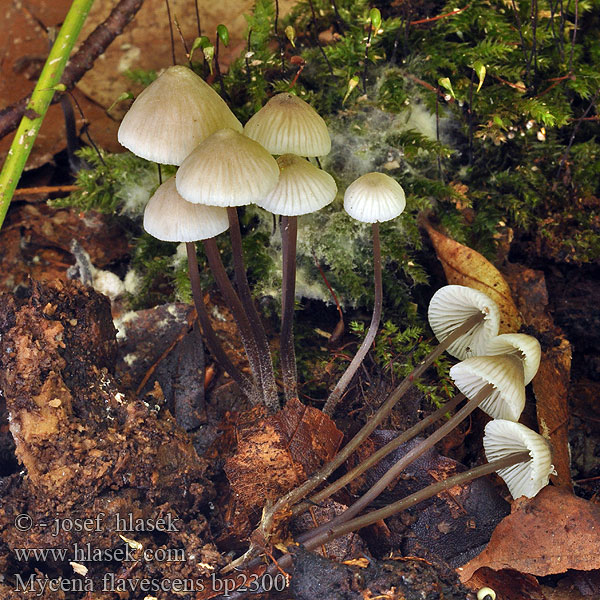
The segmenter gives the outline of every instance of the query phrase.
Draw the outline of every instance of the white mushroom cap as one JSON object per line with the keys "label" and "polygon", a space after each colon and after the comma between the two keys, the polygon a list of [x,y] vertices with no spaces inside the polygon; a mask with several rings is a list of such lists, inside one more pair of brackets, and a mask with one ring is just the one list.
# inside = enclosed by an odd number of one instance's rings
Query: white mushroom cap
{"label": "white mushroom cap", "polygon": [[306,157],[323,156],[328,154],[331,149],[331,142],[326,123],[310,105],[292,93],[281,93],[272,97],[246,124],[244,128],[244,134],[258,142],[273,154],[279,155],[288,153]]}
{"label": "white mushroom cap", "polygon": [[492,384],[494,388],[490,395],[478,406],[485,412],[493,418],[505,419],[514,421],[518,420],[525,406],[525,388],[523,382],[523,368],[522,361],[513,356],[480,356],[468,358],[450,368],[450,375],[457,387],[467,398],[472,399],[486,384]]}
{"label": "white mushroom cap", "polygon": [[121,122],[118,133],[118,142],[138,156],[157,163],[179,165],[194,148],[207,137],[219,129],[228,128],[241,132],[242,126],[221,97],[201,78],[188,68],[183,66],[172,66],[165,70],[156,80],[140,93]]}
{"label": "white mushroom cap", "polygon": [[551,448],[547,440],[522,424],[500,419],[496,419],[486,424],[483,442],[486,457],[489,462],[520,452],[529,451],[532,460],[498,470],[498,473],[506,483],[513,498],[517,498],[522,496],[533,497],[544,487],[548,484],[550,475],[555,471],[552,463]]}
{"label": "white mushroom cap", "polygon": [[540,363],[541,355],[541,349],[539,341],[534,337],[526,334],[514,333],[509,333],[496,336],[490,340],[485,353],[486,355],[509,354],[514,355],[523,360],[524,372],[524,385],[529,384],[537,372]]}
{"label": "white mushroom cap", "polygon": [[279,179],[276,187],[267,197],[256,202],[261,207],[273,213],[288,216],[297,216],[317,211],[332,202],[337,192],[337,186],[332,176],[304,159],[292,154],[284,154],[277,159],[280,171]]}
{"label": "white mushroom cap", "polygon": [[224,207],[245,205],[259,201],[269,194],[276,186],[279,175],[279,168],[275,159],[261,145],[242,134],[230,129],[223,129],[211,135],[194,150],[183,162],[176,175],[176,186],[179,193],[189,202]]}
{"label": "white mushroom cap", "polygon": [[428,313],[429,324],[437,339],[441,342],[457,328],[475,314],[484,313],[484,320],[454,342],[448,347],[447,352],[460,360],[473,356],[481,355],[486,353],[489,340],[498,335],[500,319],[500,312],[497,304],[484,293],[469,287],[457,285],[447,285],[436,291],[429,304]]}
{"label": "white mushroom cap", "polygon": [[226,209],[219,207],[192,204],[184,200],[178,193],[175,186],[175,177],[171,177],[159,187],[149,201],[145,209],[143,226],[146,231],[157,239],[174,242],[188,242],[212,238],[228,229],[229,223]]}
{"label": "white mushroom cap", "polygon": [[406,205],[405,194],[399,183],[389,176],[379,172],[372,172],[363,175],[349,185],[344,195],[344,208],[351,217],[359,221],[367,223],[384,222],[395,218],[402,213]]}

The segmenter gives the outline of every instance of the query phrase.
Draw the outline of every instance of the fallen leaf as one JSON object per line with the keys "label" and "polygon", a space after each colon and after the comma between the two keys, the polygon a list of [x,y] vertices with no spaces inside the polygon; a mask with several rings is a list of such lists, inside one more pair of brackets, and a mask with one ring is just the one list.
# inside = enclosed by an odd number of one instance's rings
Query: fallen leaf
{"label": "fallen leaf", "polygon": [[600,506],[575,496],[563,489],[547,486],[533,499],[521,498],[514,501],[511,514],[504,519],[495,530],[486,549],[463,567],[457,570],[462,581],[468,581],[479,568],[488,567],[493,570],[510,569],[537,576],[543,576],[566,572],[569,568],[586,571],[600,568]]}
{"label": "fallen leaf", "polygon": [[479,253],[453,240],[434,229],[426,219],[422,219],[421,223],[427,231],[434,247],[438,258],[442,264],[448,283],[466,286],[476,289],[486,294],[497,303],[501,313],[500,328],[500,333],[517,332],[521,327],[522,319],[513,300],[510,289],[505,279],[495,266]]}
{"label": "fallen leaf", "polygon": [[513,290],[516,303],[522,315],[526,326],[534,329],[530,332],[540,340],[542,347],[542,354],[539,369],[532,383],[536,401],[537,419],[540,432],[551,441],[553,449],[553,461],[557,474],[551,479],[555,485],[572,489],[571,474],[571,460],[568,435],[569,415],[569,395],[572,351],[571,346],[561,329],[556,326],[548,310],[548,296],[544,273],[515,264],[507,265],[505,272]]}
{"label": "fallen leaf", "polygon": [[240,430],[237,453],[226,462],[225,471],[232,489],[232,506],[228,513],[232,520],[230,527],[239,533],[240,528],[249,530],[251,520],[259,515],[266,502],[273,501],[302,482],[321,465],[335,455],[343,436],[331,419],[319,410],[302,404],[298,399],[291,399],[285,407],[274,415],[260,419],[244,430]]}

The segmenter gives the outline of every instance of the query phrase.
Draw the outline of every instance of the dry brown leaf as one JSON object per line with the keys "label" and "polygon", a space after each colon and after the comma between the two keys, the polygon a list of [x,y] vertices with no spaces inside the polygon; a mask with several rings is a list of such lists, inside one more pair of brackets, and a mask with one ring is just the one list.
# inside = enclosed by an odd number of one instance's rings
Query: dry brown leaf
{"label": "dry brown leaf", "polygon": [[478,590],[485,587],[489,587],[495,591],[498,599],[506,600],[547,600],[545,595],[542,590],[540,585],[535,577],[510,569],[504,569],[499,571],[495,571],[486,567],[481,567],[465,585],[473,590]]}
{"label": "dry brown leaf", "polygon": [[501,314],[500,333],[516,332],[521,328],[522,318],[513,301],[510,289],[501,273],[487,259],[477,252],[453,240],[434,229],[427,220],[423,219],[422,224],[427,231],[434,247],[438,258],[442,264],[448,283],[467,286],[478,290],[486,294],[497,303]]}
{"label": "dry brown leaf", "polygon": [[520,498],[514,502],[511,514],[500,523],[494,532],[487,547],[482,553],[458,570],[461,581],[468,581],[479,568],[488,567],[493,570],[510,569],[537,576],[543,576],[565,572],[569,569],[586,571],[600,568],[600,506],[575,496],[563,489],[547,486],[533,499]]}
{"label": "dry brown leaf", "polygon": [[540,432],[551,441],[553,449],[553,462],[558,475],[552,478],[554,484],[572,489],[568,435],[569,413],[568,399],[571,365],[571,346],[560,328],[556,326],[548,310],[548,294],[546,288],[544,273],[517,265],[508,265],[506,275],[514,294],[514,298],[526,325],[534,329],[533,333],[542,343],[542,355],[539,370],[532,383],[536,401],[537,418]]}
{"label": "dry brown leaf", "polygon": [[292,399],[285,407],[274,415],[261,419],[245,430],[240,432],[237,453],[226,462],[225,470],[232,489],[232,500],[234,504],[228,512],[232,520],[231,528],[245,530],[253,516],[258,516],[267,501],[273,501],[302,482],[323,463],[335,455],[343,436],[331,419],[319,410],[302,404],[298,399]]}

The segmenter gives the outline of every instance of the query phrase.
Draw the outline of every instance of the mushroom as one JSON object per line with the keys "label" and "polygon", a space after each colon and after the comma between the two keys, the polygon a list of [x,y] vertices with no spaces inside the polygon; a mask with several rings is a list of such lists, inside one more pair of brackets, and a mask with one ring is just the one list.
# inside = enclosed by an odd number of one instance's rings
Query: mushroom
{"label": "mushroom", "polygon": [[214,132],[225,127],[240,132],[244,129],[222,98],[201,78],[186,66],[173,66],[168,68],[153,82],[139,94],[122,120],[118,132],[118,142],[138,156],[154,162],[165,164],[180,165],[195,147]]}
{"label": "mushroom", "polygon": [[[236,315],[241,325],[240,330],[252,355],[251,361],[258,365],[259,382],[264,395],[264,402],[272,410],[276,410],[279,406],[271,356],[266,335],[258,312],[253,302],[247,279],[243,258],[240,226],[236,207],[252,203],[268,195],[276,186],[280,174],[276,160],[259,144],[233,129],[223,129],[214,133],[196,147],[180,166],[176,176],[177,191],[189,202],[226,207],[230,226],[229,228],[237,289],[246,318],[241,314]],[[218,252],[213,248],[211,268],[218,268]],[[243,324],[248,321],[248,331]],[[238,312],[231,304],[232,312]]]}
{"label": "mushroom", "polygon": [[526,334],[516,333],[505,333],[497,336],[491,339],[488,344],[485,351],[485,355],[509,354],[513,355],[522,360],[524,369],[524,384],[528,385],[534,377],[539,367],[541,356],[541,349],[539,341],[534,337]]}
{"label": "mushroom", "polygon": [[210,351],[224,368],[238,384],[243,393],[255,402],[258,396],[258,391],[256,387],[233,363],[222,347],[211,324],[209,316],[204,305],[194,242],[198,240],[212,240],[229,228],[227,213],[224,208],[192,204],[184,200],[178,193],[175,186],[175,178],[173,177],[162,184],[150,199],[144,211],[144,229],[151,235],[159,240],[173,242],[185,242],[188,260],[188,271],[191,283],[194,304]]}
{"label": "mushroom", "polygon": [[496,419],[486,424],[483,442],[486,457],[489,462],[496,461],[516,453],[525,451],[529,452],[530,460],[498,469],[497,473],[506,483],[513,498],[524,496],[529,498],[534,497],[549,481],[549,476],[555,471],[552,463],[551,448],[547,440],[522,424],[507,420]]}
{"label": "mushroom", "polygon": [[263,199],[257,201],[258,205],[272,213],[282,215],[281,227],[282,247],[282,306],[281,317],[280,350],[283,385],[286,401],[297,396],[297,379],[293,335],[293,319],[295,294],[297,226],[298,216],[317,211],[332,202],[337,192],[337,187],[332,176],[300,157],[292,154],[285,154],[276,159],[280,170],[279,180],[274,190]]}
{"label": "mushroom", "polygon": [[[430,300],[428,311],[429,324],[439,342],[446,344],[446,352],[462,361],[470,356],[485,354],[490,340],[498,334],[500,318],[500,312],[495,302],[482,292],[466,286],[454,285],[448,285],[439,289]],[[471,328],[457,339],[448,344],[449,335],[472,317],[478,320],[472,324]]]}
{"label": "mushroom", "polygon": [[364,223],[372,223],[374,282],[374,306],[370,326],[362,343],[350,364],[330,394],[323,409],[324,414],[332,415],[336,406],[367,353],[373,342],[378,329],[381,316],[383,292],[382,286],[381,255],[379,223],[394,219],[402,213],[406,205],[405,194],[399,183],[390,177],[382,173],[373,172],[362,175],[347,188],[344,197],[344,208],[351,217]]}

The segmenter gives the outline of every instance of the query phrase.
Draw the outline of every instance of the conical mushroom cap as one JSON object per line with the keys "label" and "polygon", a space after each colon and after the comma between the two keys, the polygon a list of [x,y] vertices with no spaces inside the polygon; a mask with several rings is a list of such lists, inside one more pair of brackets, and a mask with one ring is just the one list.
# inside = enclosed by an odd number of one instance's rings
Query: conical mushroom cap
{"label": "conical mushroom cap", "polygon": [[260,201],[275,188],[279,175],[279,168],[276,161],[261,145],[240,133],[229,129],[223,129],[211,135],[194,150],[183,162],[176,175],[176,186],[179,193],[189,202],[217,206],[240,206]]}
{"label": "conical mushroom cap", "polygon": [[221,97],[203,80],[187,67],[181,66],[168,67],[156,80],[140,93],[121,122],[118,133],[118,142],[138,156],[158,163],[180,165],[186,157],[200,142],[219,129],[228,128],[241,132],[242,126]]}
{"label": "conical mushroom cap", "polygon": [[180,242],[189,242],[211,238],[227,230],[229,226],[228,216],[225,208],[193,204],[186,201],[178,194],[175,185],[175,177],[171,177],[159,187],[149,201],[145,209],[143,226],[146,231],[154,237],[163,241]]}
{"label": "conical mushroom cap", "polygon": [[271,153],[276,155],[293,154],[304,157],[325,156],[331,151],[331,142],[326,123],[310,105],[295,95],[288,93],[281,93],[272,97],[246,124],[244,128],[244,134],[259,143]]}
{"label": "conical mushroom cap", "polygon": [[467,398],[472,399],[486,384],[492,384],[495,388],[490,394],[478,407],[493,418],[504,419],[514,421],[518,420],[525,406],[525,389],[523,381],[523,366],[521,360],[513,356],[501,355],[503,356],[480,356],[468,358],[450,368],[450,375],[457,387]]}
{"label": "conical mushroom cap", "polygon": [[539,367],[541,356],[541,349],[539,341],[534,337],[526,334],[514,333],[509,333],[496,336],[490,340],[485,353],[487,355],[510,354],[514,355],[523,360],[524,372],[524,384],[528,385],[536,374]]}
{"label": "conical mushroom cap", "polygon": [[525,450],[529,451],[531,460],[499,470],[498,473],[506,483],[513,498],[517,498],[522,496],[533,497],[544,487],[548,484],[550,475],[555,470],[551,462],[552,458],[550,445],[543,437],[521,424],[501,419],[496,419],[486,424],[483,444],[487,460],[491,462]]}
{"label": "conical mushroom cap", "polygon": [[402,213],[406,205],[405,194],[399,183],[384,173],[372,172],[363,175],[349,185],[344,194],[344,208],[351,217],[359,221],[366,223],[384,222],[395,218]]}
{"label": "conical mushroom cap", "polygon": [[317,211],[332,202],[337,192],[337,186],[332,176],[304,159],[292,154],[284,154],[277,159],[280,171],[278,183],[274,190],[266,197],[256,202],[261,207],[273,213],[288,216],[297,216]]}
{"label": "conical mushroom cap", "polygon": [[480,313],[484,313],[484,320],[478,324],[448,347],[447,352],[460,360],[464,360],[470,356],[485,355],[489,341],[498,334],[500,315],[499,309],[495,302],[482,292],[465,286],[455,285],[448,285],[439,289],[431,299],[428,310],[428,316],[429,324],[438,341],[442,341],[456,329],[474,315]]}

